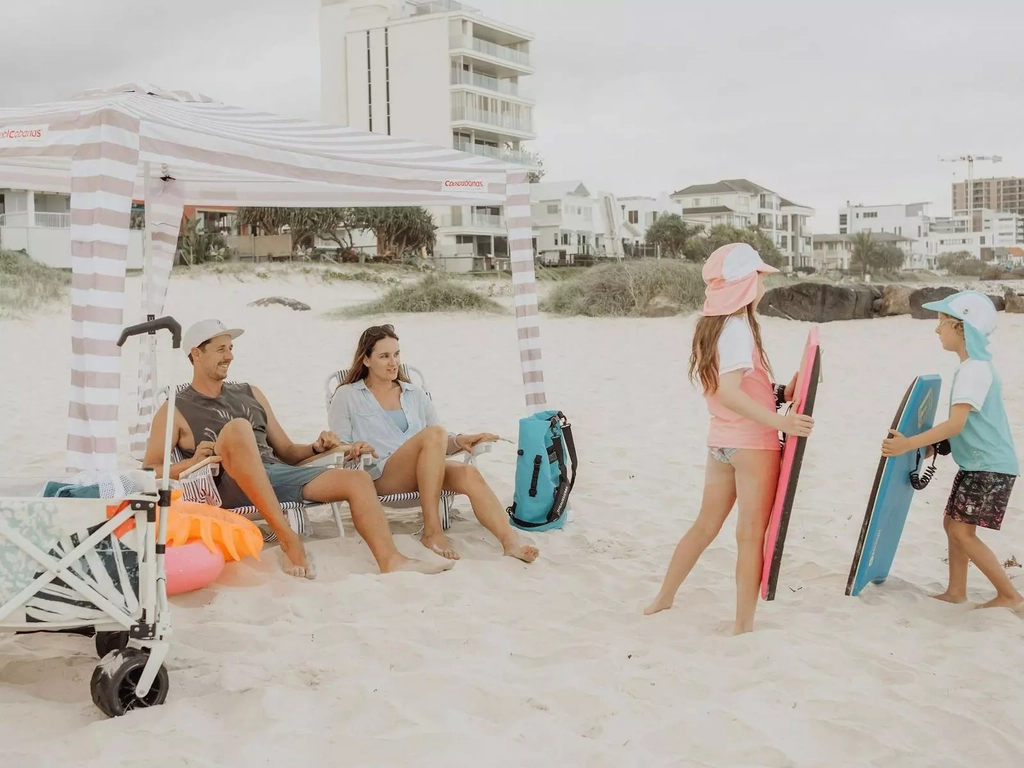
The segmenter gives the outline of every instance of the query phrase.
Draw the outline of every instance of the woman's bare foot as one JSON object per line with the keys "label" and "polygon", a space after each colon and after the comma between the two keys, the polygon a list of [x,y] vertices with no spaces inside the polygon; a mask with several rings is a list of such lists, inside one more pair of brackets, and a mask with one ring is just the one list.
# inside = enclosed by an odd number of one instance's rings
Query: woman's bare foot
{"label": "woman's bare foot", "polygon": [[967,598],[966,594],[953,593],[948,590],[940,594],[932,595],[934,599],[948,603],[959,604],[967,602]]}
{"label": "woman's bare foot", "polygon": [[461,558],[455,551],[448,539],[443,533],[429,534],[424,532],[421,537],[421,543],[430,550],[444,558],[451,560],[457,560]]}
{"label": "woman's bare foot", "polygon": [[1002,595],[998,595],[993,599],[979,606],[981,608],[1008,608],[1019,613],[1024,607],[1024,598],[1019,594],[1006,596]]}
{"label": "woman's bare foot", "polygon": [[399,554],[387,563],[381,566],[381,574],[400,572],[416,572],[431,575],[440,573],[451,569],[455,564],[452,560],[432,561],[427,561],[411,559]]}
{"label": "woman's bare foot", "polygon": [[512,557],[527,563],[531,563],[535,561],[539,555],[539,549],[531,545],[525,545],[519,540],[518,536],[514,535],[507,540],[502,542],[504,556]]}
{"label": "woman's bare foot", "polygon": [[674,601],[674,596],[666,596],[660,593],[655,599],[644,611],[644,615],[650,616],[662,611],[672,608]]}

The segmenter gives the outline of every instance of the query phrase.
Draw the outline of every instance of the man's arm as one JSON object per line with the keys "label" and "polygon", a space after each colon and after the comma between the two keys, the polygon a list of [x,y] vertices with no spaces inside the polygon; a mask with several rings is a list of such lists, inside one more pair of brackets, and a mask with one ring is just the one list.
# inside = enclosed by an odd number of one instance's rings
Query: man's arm
{"label": "man's arm", "polygon": [[[162,477],[164,457],[165,432],[167,417],[167,403],[163,404],[154,417],[151,427],[151,431],[142,465],[146,468],[154,468],[157,478]],[[198,460],[193,457],[171,465],[169,473],[171,479],[178,479],[180,473],[195,464]],[[171,446],[177,446],[182,432],[176,418],[172,427]]]}
{"label": "man's arm", "polygon": [[285,463],[293,466],[307,460],[316,455],[311,444],[300,445],[293,442],[286,433],[278,421],[266,397],[257,387],[252,386],[252,390],[255,397],[265,410],[267,418],[267,433],[268,443],[278,457]]}

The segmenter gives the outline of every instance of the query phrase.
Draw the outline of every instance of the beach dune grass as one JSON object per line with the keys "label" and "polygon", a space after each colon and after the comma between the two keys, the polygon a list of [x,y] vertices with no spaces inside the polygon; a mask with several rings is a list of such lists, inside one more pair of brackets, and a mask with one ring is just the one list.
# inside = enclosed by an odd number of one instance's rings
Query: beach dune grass
{"label": "beach dune grass", "polygon": [[575,278],[555,286],[540,306],[544,311],[560,315],[597,317],[644,316],[657,307],[676,309],[680,312],[691,311],[700,307],[704,299],[704,285],[701,273],[701,265],[674,259],[646,259],[616,262],[594,267]]}
{"label": "beach dune grass", "polygon": [[0,317],[18,317],[51,304],[64,302],[69,292],[71,277],[70,271],[57,269],[45,266],[31,260],[23,251],[0,251]]}
{"label": "beach dune grass", "polygon": [[500,304],[467,286],[441,275],[429,275],[416,283],[393,287],[377,300],[345,308],[335,313],[344,317],[360,317],[404,313],[481,312],[501,313],[506,311]]}

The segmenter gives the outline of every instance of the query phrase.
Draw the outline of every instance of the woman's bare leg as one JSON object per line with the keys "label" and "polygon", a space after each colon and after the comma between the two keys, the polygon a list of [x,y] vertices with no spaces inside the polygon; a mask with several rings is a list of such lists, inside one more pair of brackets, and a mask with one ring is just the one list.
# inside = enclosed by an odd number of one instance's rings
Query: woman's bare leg
{"label": "woman's bare leg", "polygon": [[408,440],[393,454],[389,457],[381,477],[375,483],[379,496],[418,491],[422,507],[424,524],[421,543],[446,559],[455,559],[459,557],[444,534],[440,518],[440,498],[444,481],[448,436],[446,431],[438,426],[431,426],[424,429]]}
{"label": "woman's bare leg", "polygon": [[781,456],[779,451],[765,450],[738,450],[731,459],[736,471],[736,488],[739,511],[736,533],[737,545],[736,588],[736,615],[734,633],[739,634],[752,631],[762,577],[765,533],[773,504],[777,488]]}
{"label": "woman's bare leg", "polygon": [[495,536],[502,545],[505,555],[530,563],[538,557],[539,551],[536,547],[522,544],[516,530],[510,525],[506,511],[475,465],[449,461],[445,466],[445,477],[444,486],[447,490],[466,495],[469,499],[475,515],[480,523]]}
{"label": "woman's bare leg", "polygon": [[672,607],[675,595],[700,556],[717,535],[736,501],[736,487],[733,467],[717,460],[708,455],[702,504],[698,517],[677,545],[671,560],[660,591],[654,601],[644,611],[645,615],[650,615]]}

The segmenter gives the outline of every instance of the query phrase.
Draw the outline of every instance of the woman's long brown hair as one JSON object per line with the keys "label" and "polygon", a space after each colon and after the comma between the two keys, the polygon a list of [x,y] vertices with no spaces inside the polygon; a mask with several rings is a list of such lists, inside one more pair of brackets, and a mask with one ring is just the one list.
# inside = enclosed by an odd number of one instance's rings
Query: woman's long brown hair
{"label": "woman's long brown hair", "polygon": [[[368,327],[360,336],[351,366],[345,379],[339,386],[351,384],[364,379],[368,376],[369,370],[365,364],[365,359],[371,356],[377,343],[387,337],[399,341],[399,338],[391,324]],[[402,366],[400,366],[398,376],[399,380],[407,383],[411,383]]]}
{"label": "woman's long brown hair", "polygon": [[[721,334],[728,319],[739,314],[729,316],[703,316],[698,319],[694,333],[689,364],[688,377],[692,383],[698,378],[705,395],[712,395],[717,391],[719,383],[718,369],[719,365],[717,349]],[[772,377],[772,370],[763,347],[760,326],[756,318],[754,303],[750,303],[745,309],[746,319],[752,331],[756,347],[762,363]]]}

